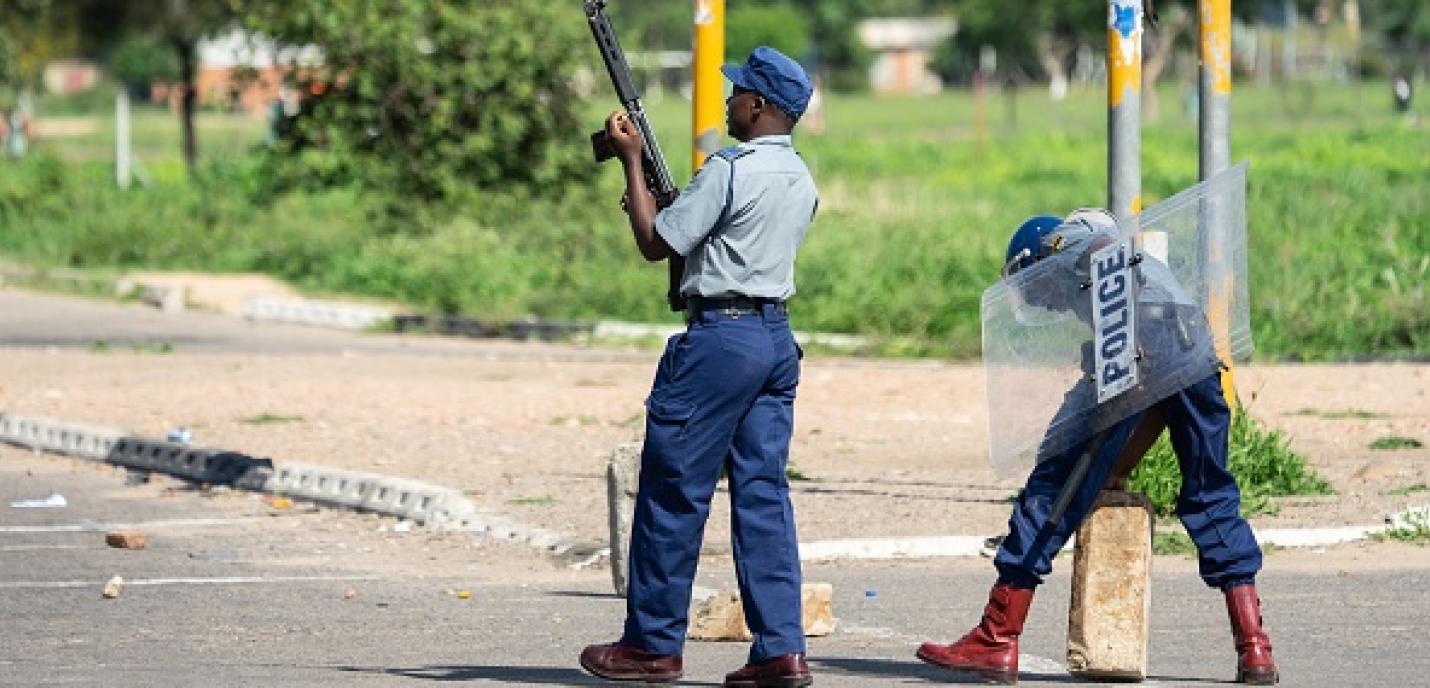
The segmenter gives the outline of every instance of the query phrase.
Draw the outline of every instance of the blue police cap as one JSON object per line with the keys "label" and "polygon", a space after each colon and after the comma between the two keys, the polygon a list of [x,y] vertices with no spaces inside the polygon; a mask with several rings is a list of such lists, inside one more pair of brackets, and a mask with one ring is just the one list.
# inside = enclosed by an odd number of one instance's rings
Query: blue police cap
{"label": "blue police cap", "polygon": [[760,46],[752,52],[745,65],[726,65],[721,68],[723,73],[735,86],[757,92],[797,120],[804,114],[813,91],[812,83],[804,69],[795,61],[777,50],[768,46]]}

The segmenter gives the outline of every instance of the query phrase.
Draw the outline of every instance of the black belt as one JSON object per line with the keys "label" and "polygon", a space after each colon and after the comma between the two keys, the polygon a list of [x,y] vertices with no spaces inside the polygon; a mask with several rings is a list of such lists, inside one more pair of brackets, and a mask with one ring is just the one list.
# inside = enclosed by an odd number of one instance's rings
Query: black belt
{"label": "black belt", "polygon": [[787,314],[787,308],[784,301],[770,298],[736,296],[738,297],[710,298],[695,296],[687,296],[687,313],[692,317],[698,313],[715,310],[727,315],[750,315],[763,313],[766,306],[772,307],[773,312],[777,314]]}

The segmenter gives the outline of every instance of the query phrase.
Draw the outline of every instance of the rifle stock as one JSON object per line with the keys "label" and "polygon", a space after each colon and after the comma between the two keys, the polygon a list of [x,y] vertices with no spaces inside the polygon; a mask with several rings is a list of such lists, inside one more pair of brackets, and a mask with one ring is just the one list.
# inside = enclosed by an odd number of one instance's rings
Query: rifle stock
{"label": "rifle stock", "polygon": [[[614,29],[604,11],[606,0],[585,0],[584,7],[594,38],[619,100],[641,135],[644,145],[642,153],[645,184],[654,197],[658,208],[665,208],[674,201],[678,193],[666,161],[640,102],[640,95]],[[685,310],[685,301],[679,291],[685,263],[684,257],[673,255],[668,261],[669,283],[667,301],[673,311]],[[591,135],[593,154],[598,164],[614,157],[614,150],[605,131],[601,130]]]}

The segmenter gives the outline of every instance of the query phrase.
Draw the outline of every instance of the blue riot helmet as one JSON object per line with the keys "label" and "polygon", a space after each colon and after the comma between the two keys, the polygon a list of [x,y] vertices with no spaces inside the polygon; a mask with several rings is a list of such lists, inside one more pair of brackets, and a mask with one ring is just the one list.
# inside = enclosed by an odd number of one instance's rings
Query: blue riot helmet
{"label": "blue riot helmet", "polygon": [[1063,218],[1050,215],[1036,215],[1024,221],[1011,237],[1005,255],[1005,262],[1001,276],[1006,277],[1030,266],[1047,255],[1043,242],[1044,238],[1063,223]]}

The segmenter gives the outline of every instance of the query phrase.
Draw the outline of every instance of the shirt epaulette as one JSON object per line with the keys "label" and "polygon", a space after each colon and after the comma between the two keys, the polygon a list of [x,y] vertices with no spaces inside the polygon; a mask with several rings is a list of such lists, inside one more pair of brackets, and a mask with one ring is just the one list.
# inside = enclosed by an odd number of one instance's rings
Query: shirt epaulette
{"label": "shirt epaulette", "polygon": [[717,157],[729,162],[744,156],[752,152],[754,150],[737,145],[719,150],[710,156]]}

